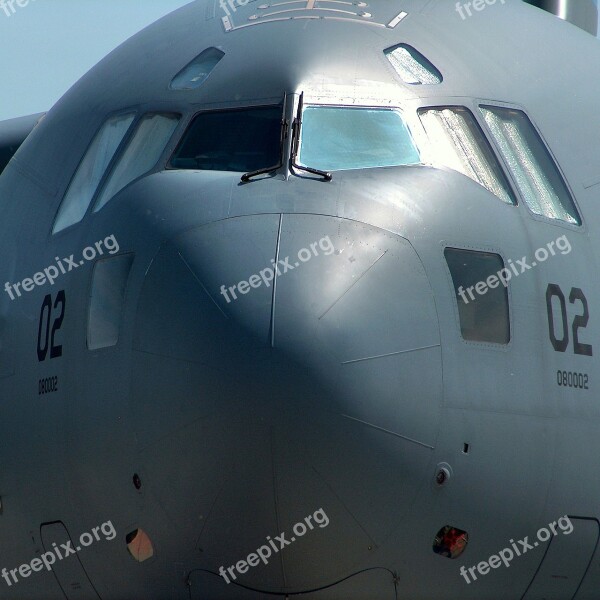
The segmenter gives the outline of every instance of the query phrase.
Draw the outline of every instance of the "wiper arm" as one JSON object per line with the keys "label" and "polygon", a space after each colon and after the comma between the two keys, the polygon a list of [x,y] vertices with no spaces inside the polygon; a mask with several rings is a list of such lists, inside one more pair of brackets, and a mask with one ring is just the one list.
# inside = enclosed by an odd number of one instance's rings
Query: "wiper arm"
{"label": "wiper arm", "polygon": [[300,165],[297,163],[297,159],[299,152],[301,128],[302,128],[302,118],[304,99],[304,92],[301,92],[297,114],[294,120],[293,126],[292,143],[291,165],[294,169],[321,176],[326,181],[332,181],[332,174],[329,172],[305,166]]}
{"label": "wiper arm", "polygon": [[254,177],[264,174],[271,173],[280,169],[283,165],[285,140],[287,139],[289,127],[286,117],[287,99],[287,94],[284,94],[283,109],[281,126],[280,137],[280,147],[279,160],[278,164],[272,166],[259,169],[244,174],[241,178],[241,182],[249,182]]}

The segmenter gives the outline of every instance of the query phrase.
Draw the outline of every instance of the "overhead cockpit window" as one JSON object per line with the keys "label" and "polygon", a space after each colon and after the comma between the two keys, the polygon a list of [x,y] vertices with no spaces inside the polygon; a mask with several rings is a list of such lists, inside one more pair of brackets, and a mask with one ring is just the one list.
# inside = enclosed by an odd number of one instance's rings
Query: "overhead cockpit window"
{"label": "overhead cockpit window", "polygon": [[303,111],[299,161],[301,165],[327,171],[333,171],[421,164],[420,156],[409,131],[400,112],[388,109],[323,106],[308,106]]}
{"label": "overhead cockpit window", "polygon": [[504,284],[510,277],[501,278],[505,274],[503,258],[498,254],[453,248],[446,248],[444,253],[454,285],[462,336],[467,341],[508,344],[510,340],[510,326],[508,296],[507,289]]}
{"label": "overhead cockpit window", "polygon": [[281,150],[282,106],[266,106],[222,111],[204,112],[196,115],[171,159],[170,168],[177,169],[246,172],[251,172],[279,163]]}
{"label": "overhead cockpit window", "polygon": [[102,190],[95,204],[94,212],[98,211],[121,190],[134,180],[151,170],[156,164],[173,134],[179,122],[179,115],[167,115],[156,114],[144,116],[140,121],[133,136],[113,169]]}
{"label": "overhead cockpit window", "polygon": [[102,127],[93,140],[77,170],[71,182],[59,209],[53,228],[54,234],[82,220],[105,172],[135,118],[134,114],[130,113],[110,118]]}
{"label": "overhead cockpit window", "polygon": [[501,152],[528,207],[536,214],[578,225],[582,224],[581,220],[568,189],[552,157],[528,117],[523,111],[493,106],[480,106],[483,116]]}
{"label": "overhead cockpit window", "polygon": [[405,83],[413,85],[432,85],[441,83],[443,79],[442,75],[436,67],[419,52],[411,46],[405,44],[401,44],[383,51],[399,76]]}
{"label": "overhead cockpit window", "polygon": [[431,142],[434,161],[439,164],[462,173],[487,189],[507,204],[517,204],[514,195],[498,160],[471,112],[463,107],[442,107],[420,110],[419,114],[424,127]]}
{"label": "overhead cockpit window", "polygon": [[205,50],[185,67],[175,76],[170,85],[170,89],[177,90],[190,90],[195,89],[201,86],[216,66],[224,56],[224,52],[216,48],[212,47]]}

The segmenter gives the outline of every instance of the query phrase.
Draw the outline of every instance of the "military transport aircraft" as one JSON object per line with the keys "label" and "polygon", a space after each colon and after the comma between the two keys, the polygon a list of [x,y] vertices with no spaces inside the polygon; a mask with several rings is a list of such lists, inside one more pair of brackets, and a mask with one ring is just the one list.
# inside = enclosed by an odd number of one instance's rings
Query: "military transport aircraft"
{"label": "military transport aircraft", "polygon": [[[600,43],[588,32],[518,0],[197,0],[152,25],[119,47],[78,82],[46,115],[35,115],[0,125],[0,375],[0,599],[140,599],[249,600],[297,596],[311,600],[485,600],[598,600],[600,585],[600,368],[600,211]],[[544,2],[545,7],[595,33],[598,12],[593,2]]]}

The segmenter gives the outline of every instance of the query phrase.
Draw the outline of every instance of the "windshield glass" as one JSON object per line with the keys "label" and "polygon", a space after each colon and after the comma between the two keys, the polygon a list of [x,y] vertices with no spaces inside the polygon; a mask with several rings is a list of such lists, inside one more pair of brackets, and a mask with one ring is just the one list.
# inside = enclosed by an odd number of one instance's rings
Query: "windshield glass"
{"label": "windshield glass", "polygon": [[401,114],[397,110],[365,108],[312,106],[306,108],[303,113],[299,159],[301,165],[328,171],[421,164],[420,156]]}
{"label": "windshield glass", "polygon": [[201,113],[194,118],[171,160],[170,167],[176,169],[247,172],[269,167],[279,162],[282,113],[282,106],[267,106],[241,109]]}

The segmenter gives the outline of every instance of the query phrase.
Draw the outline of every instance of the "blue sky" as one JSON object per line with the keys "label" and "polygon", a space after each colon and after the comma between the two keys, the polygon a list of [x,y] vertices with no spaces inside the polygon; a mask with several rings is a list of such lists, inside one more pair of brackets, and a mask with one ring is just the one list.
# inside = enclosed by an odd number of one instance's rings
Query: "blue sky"
{"label": "blue sky", "polygon": [[46,111],[84,74],[115,47],[152,22],[180,7],[188,4],[191,0],[29,0],[29,4],[19,7],[13,2],[15,12],[9,16],[0,8],[0,120]]}
{"label": "blue sky", "polygon": [[13,3],[15,12],[9,16],[0,8],[0,121],[9,118],[46,111],[86,72],[114,48],[135,33],[164,15],[190,2],[190,0],[21,0],[22,8]]}

